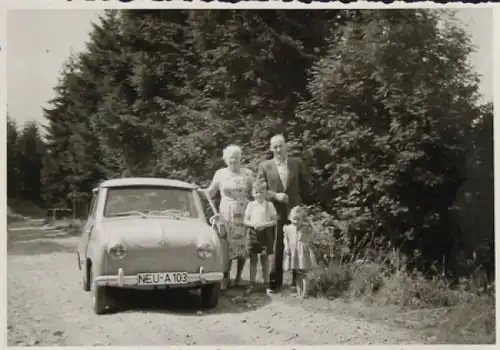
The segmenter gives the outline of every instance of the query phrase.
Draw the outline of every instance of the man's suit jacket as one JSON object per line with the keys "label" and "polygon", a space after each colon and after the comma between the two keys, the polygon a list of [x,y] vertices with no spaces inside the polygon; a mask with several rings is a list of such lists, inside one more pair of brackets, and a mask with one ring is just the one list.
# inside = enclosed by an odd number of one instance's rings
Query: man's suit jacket
{"label": "man's suit jacket", "polygon": [[[260,164],[258,174],[258,179],[264,181],[267,185],[268,190],[278,193],[286,193],[289,200],[286,206],[273,200],[281,217],[283,215],[288,215],[289,210],[295,206],[305,204],[310,204],[310,179],[303,163],[299,158],[292,157],[288,157],[287,161],[288,169],[288,175],[287,184],[283,184],[279,175],[277,166],[274,159],[264,161]],[[288,218],[286,217],[280,218],[285,220]]]}

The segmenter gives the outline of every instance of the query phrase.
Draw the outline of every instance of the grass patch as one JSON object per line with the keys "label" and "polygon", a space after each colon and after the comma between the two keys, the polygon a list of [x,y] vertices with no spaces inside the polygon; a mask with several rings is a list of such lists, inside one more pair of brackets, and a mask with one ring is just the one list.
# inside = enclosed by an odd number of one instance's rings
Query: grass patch
{"label": "grass patch", "polygon": [[457,283],[452,284],[441,271],[436,271],[431,275],[425,275],[418,271],[410,271],[407,266],[407,259],[399,250],[379,242],[372,241],[363,242],[363,250],[348,246],[331,228],[325,228],[321,220],[314,220],[321,237],[314,243],[321,267],[310,272],[311,284],[311,295],[321,299],[339,299],[347,305],[356,304],[355,311],[367,317],[403,326],[421,330],[432,343],[463,344],[495,344],[495,283],[486,283],[479,269],[468,278],[463,278]]}
{"label": "grass patch", "polygon": [[391,274],[385,273],[384,268],[374,263],[349,263],[341,264],[336,262],[325,268],[311,271],[312,286],[310,295],[325,299],[340,299],[348,304],[358,303],[355,310],[366,317],[392,323],[401,326],[423,330],[426,335],[436,343],[461,344],[495,344],[495,290],[492,284],[485,289],[477,288],[472,279],[463,279],[460,285],[452,288],[442,278],[433,278],[429,279],[417,274],[411,274],[401,271]]}

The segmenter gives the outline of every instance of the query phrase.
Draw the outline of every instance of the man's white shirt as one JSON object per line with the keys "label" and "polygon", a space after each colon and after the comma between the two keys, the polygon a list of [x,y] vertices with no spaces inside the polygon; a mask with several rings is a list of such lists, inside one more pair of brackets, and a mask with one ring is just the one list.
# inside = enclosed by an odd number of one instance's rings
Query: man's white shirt
{"label": "man's white shirt", "polygon": [[279,161],[275,158],[274,160],[276,164],[280,178],[282,182],[284,190],[286,190],[289,173],[288,164],[286,159],[282,162]]}

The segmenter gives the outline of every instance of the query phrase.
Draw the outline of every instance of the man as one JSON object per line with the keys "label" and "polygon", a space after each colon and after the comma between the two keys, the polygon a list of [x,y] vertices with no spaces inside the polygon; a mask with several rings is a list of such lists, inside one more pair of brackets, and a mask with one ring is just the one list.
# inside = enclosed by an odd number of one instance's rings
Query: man
{"label": "man", "polygon": [[[274,156],[273,159],[264,161],[259,165],[258,178],[267,184],[269,196],[275,207],[279,216],[277,231],[274,243],[274,261],[271,262],[271,268],[269,288],[271,292],[277,292],[281,289],[283,282],[283,254],[284,250],[283,237],[283,227],[287,222],[290,209],[298,205],[304,204],[309,204],[309,197],[310,185],[308,176],[305,167],[300,159],[287,156],[287,148],[285,138],[281,135],[274,135],[270,141],[270,148]],[[296,277],[294,273],[292,284],[295,285]]]}

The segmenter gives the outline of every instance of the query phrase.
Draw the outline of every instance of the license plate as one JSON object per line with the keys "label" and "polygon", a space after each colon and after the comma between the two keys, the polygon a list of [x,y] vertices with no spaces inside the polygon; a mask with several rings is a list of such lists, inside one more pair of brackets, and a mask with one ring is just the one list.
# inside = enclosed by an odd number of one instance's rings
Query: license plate
{"label": "license plate", "polygon": [[167,273],[144,273],[138,274],[138,285],[165,285],[180,284],[184,284],[188,283],[188,272],[169,272]]}

